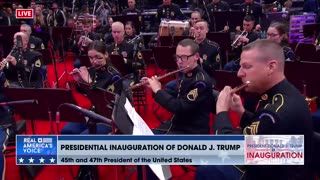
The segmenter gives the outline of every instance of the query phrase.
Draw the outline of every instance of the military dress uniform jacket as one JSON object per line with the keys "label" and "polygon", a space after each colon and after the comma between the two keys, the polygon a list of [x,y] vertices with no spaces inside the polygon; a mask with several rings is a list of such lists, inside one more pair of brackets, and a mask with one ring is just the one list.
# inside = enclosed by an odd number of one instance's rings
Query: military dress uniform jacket
{"label": "military dress uniform jacket", "polygon": [[38,50],[45,49],[45,47],[42,40],[39,38],[34,36],[30,36],[29,41],[29,45],[30,49],[34,50]]}
{"label": "military dress uniform jacket", "polygon": [[230,9],[230,7],[228,3],[224,1],[220,1],[217,3],[210,3],[207,8],[208,8],[209,13],[211,13],[219,11],[229,11]]}
{"label": "military dress uniform jacket", "polygon": [[[249,166],[245,167],[246,171],[242,179],[308,179],[305,173],[306,169],[310,163],[312,146],[312,122],[311,117],[307,103],[299,91],[291,84],[287,80],[283,80],[263,94],[258,102],[255,113],[245,112],[241,118],[240,125],[243,131],[243,134],[253,135],[257,134],[261,135],[266,134],[272,134],[276,135],[280,134],[285,135],[304,135],[305,151],[305,166]],[[227,112],[221,112],[217,114],[214,128],[216,132],[224,134],[228,133],[232,133],[232,127]]]}
{"label": "military dress uniform jacket", "polygon": [[[107,48],[108,53],[111,55],[118,55],[122,56],[127,67],[126,68],[128,73],[132,73],[133,72],[132,65],[133,57],[133,53],[134,49],[133,44],[128,43],[124,40],[121,44],[117,44],[113,43],[109,46]],[[125,75],[124,73],[123,75]]]}
{"label": "military dress uniform jacket", "polygon": [[262,15],[262,9],[261,5],[257,4],[259,3],[254,2],[251,4],[242,3],[240,6],[240,11],[244,12],[246,14],[244,15],[249,15],[254,17],[256,25],[257,24],[259,24],[259,19]]}
{"label": "military dress uniform jacket", "polygon": [[41,55],[42,57],[41,53],[27,49],[27,50],[23,52],[20,56],[19,54],[21,54],[17,52],[13,52],[11,55],[15,57],[17,61],[16,67],[9,63],[9,68],[4,68],[4,72],[8,81],[10,85],[14,84],[23,87],[34,87],[39,88],[43,86],[43,81],[45,77],[44,71],[42,68]]}
{"label": "military dress uniform jacket", "polygon": [[92,80],[93,84],[94,87],[99,88],[106,90],[110,92],[115,92],[115,87],[114,85],[117,81],[121,79],[121,76],[119,72],[113,66],[109,64],[98,69],[99,70],[91,69],[90,68],[89,73]]}
{"label": "military dress uniform jacket", "polygon": [[184,74],[178,84],[179,84],[178,92],[177,96],[170,94],[169,90],[159,90],[155,95],[155,101],[159,103],[163,107],[174,114],[172,121],[172,125],[168,132],[174,134],[209,134],[209,115],[213,104],[212,85],[211,79],[203,69],[199,66],[198,66],[188,74]]}
{"label": "military dress uniform jacket", "polygon": [[161,22],[161,19],[179,20],[181,20],[185,19],[185,18],[179,6],[173,3],[170,5],[163,5],[163,4],[158,7],[157,12],[157,16],[158,22]]}
{"label": "military dress uniform jacket", "polygon": [[202,65],[204,70],[211,76],[214,70],[220,69],[221,60],[220,57],[220,46],[216,43],[207,39],[204,40],[204,41],[199,44],[199,54],[203,61]]}

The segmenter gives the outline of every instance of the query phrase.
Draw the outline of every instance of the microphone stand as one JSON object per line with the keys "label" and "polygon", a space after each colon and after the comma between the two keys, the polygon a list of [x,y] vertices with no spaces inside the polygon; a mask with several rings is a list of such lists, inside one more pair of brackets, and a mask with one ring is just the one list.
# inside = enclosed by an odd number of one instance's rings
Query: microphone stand
{"label": "microphone stand", "polygon": [[[110,125],[112,124],[112,120],[109,119],[93,112],[89,110],[85,109],[82,108],[76,105],[68,103],[63,103],[62,105],[61,103],[57,109],[56,120],[58,119],[60,122],[60,113],[59,109],[63,106],[66,106],[75,110],[79,112],[84,116],[86,120],[86,124],[88,125],[89,134],[96,134],[96,123],[102,123]],[[97,179],[98,175],[97,166],[94,166],[82,165],[79,170],[77,179]]]}

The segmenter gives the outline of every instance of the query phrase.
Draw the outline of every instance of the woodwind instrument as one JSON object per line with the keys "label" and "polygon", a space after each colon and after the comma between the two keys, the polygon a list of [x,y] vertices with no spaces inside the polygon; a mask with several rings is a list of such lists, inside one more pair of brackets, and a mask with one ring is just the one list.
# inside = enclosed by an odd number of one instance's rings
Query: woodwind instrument
{"label": "woodwind instrument", "polygon": [[241,85],[236,87],[231,90],[232,95],[234,93],[240,92],[239,91],[246,87],[250,84],[250,81],[247,81]]}
{"label": "woodwind instrument", "polygon": [[[5,65],[6,68],[9,68],[9,63],[7,58],[6,58],[0,62],[0,66],[1,66]],[[15,52],[16,48],[17,47],[13,47],[11,51],[10,52],[7,57],[13,53],[14,50]]]}
{"label": "woodwind instrument", "polygon": [[[180,69],[178,69],[176,70],[168,73],[161,76],[157,77],[157,80],[160,80],[164,78],[177,73],[187,69],[190,67],[188,66],[185,67]],[[135,84],[128,88],[128,90],[132,90],[145,85],[148,83],[146,82],[142,82]]]}

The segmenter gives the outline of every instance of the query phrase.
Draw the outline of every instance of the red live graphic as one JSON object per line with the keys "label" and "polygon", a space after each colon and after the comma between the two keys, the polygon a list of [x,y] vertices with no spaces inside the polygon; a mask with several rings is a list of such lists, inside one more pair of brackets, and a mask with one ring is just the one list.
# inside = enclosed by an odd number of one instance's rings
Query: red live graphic
{"label": "red live graphic", "polygon": [[34,15],[33,9],[16,9],[16,18],[19,19],[33,19],[33,15]]}

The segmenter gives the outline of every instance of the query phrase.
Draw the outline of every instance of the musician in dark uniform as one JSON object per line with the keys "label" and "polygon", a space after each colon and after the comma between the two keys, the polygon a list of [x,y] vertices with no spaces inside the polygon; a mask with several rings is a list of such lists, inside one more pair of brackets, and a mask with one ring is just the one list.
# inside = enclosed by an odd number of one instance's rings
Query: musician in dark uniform
{"label": "musician in dark uniform", "polygon": [[[1,119],[0,124],[0,169],[0,175],[1,177],[5,177],[5,157],[3,153],[6,149],[6,148],[9,138],[15,134],[15,127],[16,127],[9,108],[8,106],[0,106],[0,115]],[[7,101],[3,93],[3,89],[6,85],[6,78],[4,73],[1,69],[0,71],[0,102],[4,102]]]}
{"label": "musician in dark uniform", "polygon": [[294,52],[290,47],[288,41],[288,28],[285,24],[278,22],[273,22],[269,27],[267,31],[267,39],[273,40],[274,41],[278,43],[282,46],[284,53],[286,62],[287,61],[293,61],[297,60],[297,59]]}
{"label": "musician in dark uniform", "polygon": [[207,8],[208,8],[209,13],[220,11],[229,11],[230,9],[230,7],[228,3],[224,1],[220,0],[211,0],[213,1],[209,4]]}
{"label": "musician in dark uniform", "polygon": [[114,41],[112,44],[107,47],[107,50],[109,54],[116,55],[120,55],[123,57],[124,63],[125,63],[127,67],[126,68],[128,73],[132,73],[133,71],[132,67],[133,53],[133,45],[126,42],[124,38],[124,34],[125,32],[123,23],[119,22],[114,22],[112,25],[112,34]]}
{"label": "musician in dark uniform", "polygon": [[180,8],[177,4],[172,3],[171,0],[163,0],[163,4],[158,7],[157,12],[157,16],[158,22],[161,22],[161,19],[180,20],[186,19],[185,18]]}
{"label": "musician in dark uniform", "polygon": [[[284,71],[285,62],[283,50],[278,43],[268,40],[258,40],[244,47],[241,56],[240,69],[238,72],[238,76],[244,83],[250,80],[250,84],[245,88],[245,91],[260,94],[260,98],[257,105],[255,112],[252,113],[244,109],[239,96],[231,92],[231,88],[227,86],[220,92],[217,102],[216,109],[217,115],[215,119],[214,129],[219,133],[225,134],[232,133],[232,128],[230,119],[228,116],[228,110],[233,110],[241,117],[240,124],[243,134],[254,135],[264,135],[268,134],[279,135],[304,135],[304,166],[247,166],[243,169],[244,173],[241,179],[274,179],[278,180],[289,179],[312,179],[307,171],[310,164],[312,139],[313,134],[312,127],[312,121],[308,105],[305,99],[299,91],[285,78]],[[217,175],[215,166],[206,166],[206,172],[200,167],[198,174],[198,179],[203,179],[202,175],[208,177],[212,175]],[[241,175],[230,177],[230,171],[224,171],[220,168],[220,175],[218,179],[240,179]]]}
{"label": "musician in dark uniform", "polygon": [[[248,15],[249,16],[245,16],[243,22],[243,31],[241,32],[242,31],[238,32],[241,34],[236,35],[235,38],[234,42],[236,42],[233,46],[232,51],[234,55],[234,60],[231,61],[226,64],[223,69],[229,71],[236,71],[240,68],[239,61],[240,55],[242,51],[242,47],[249,43],[250,43],[258,39],[259,37],[258,32],[257,34],[254,30],[254,27],[255,21],[253,17]],[[238,41],[235,40],[238,38]]]}
{"label": "musician in dark uniform", "polygon": [[128,8],[124,9],[122,12],[122,13],[124,16],[129,15],[140,15],[141,11],[140,10],[136,8],[136,1],[134,0],[128,0]]}
{"label": "musician in dark uniform", "polygon": [[244,15],[249,15],[254,17],[255,21],[255,22],[259,24],[259,18],[261,17],[262,13],[262,9],[261,5],[256,2],[253,0],[245,0],[245,2],[240,5],[240,11],[244,12],[246,14]]}
{"label": "musician in dark uniform", "polygon": [[147,85],[151,88],[154,93],[154,98],[156,102],[174,114],[174,115],[171,121],[172,123],[170,128],[166,130],[167,133],[172,134],[209,134],[209,127],[208,125],[209,121],[210,107],[213,103],[212,88],[212,80],[204,70],[198,65],[199,55],[199,47],[192,39],[185,39],[180,41],[176,50],[176,62],[179,69],[184,69],[182,78],[178,82],[178,92],[171,92],[170,90],[161,88],[161,84],[154,75],[152,78],[143,77],[141,81],[147,81]]}
{"label": "musician in dark uniform", "polygon": [[199,52],[201,60],[200,60],[203,67],[206,72],[211,76],[213,71],[219,69],[220,69],[221,62],[220,55],[220,47],[216,42],[209,40],[208,40],[206,36],[209,30],[208,28],[208,24],[205,20],[200,20],[194,25],[195,33],[195,42],[200,45],[199,46]]}
{"label": "musician in dark uniform", "polygon": [[31,51],[28,47],[28,37],[24,32],[19,32],[14,35],[14,41],[15,47],[11,54],[6,57],[6,59],[9,63],[9,67],[2,63],[0,69],[3,69],[10,86],[13,87],[34,87],[38,88],[43,87],[43,81],[46,75],[42,68],[41,56],[42,56],[40,52],[35,51]]}
{"label": "musician in dark uniform", "polygon": [[32,35],[31,36],[32,32],[32,31],[31,27],[27,24],[22,24],[20,27],[20,32],[25,32],[29,39],[29,48],[33,50],[38,50],[45,49],[45,47],[42,40],[39,38]]}
{"label": "musician in dark uniform", "polygon": [[[116,82],[121,79],[120,73],[110,64],[110,60],[104,42],[98,41],[94,41],[89,47],[88,54],[92,67],[88,71],[88,68],[83,66],[79,68],[75,68],[71,73],[76,81],[82,83],[89,84],[94,87],[104,89],[111,92],[116,92],[115,85]],[[86,124],[82,123],[68,123],[61,131],[62,134],[87,134],[88,130]],[[103,124],[97,124],[96,134],[105,134],[111,132],[111,128]],[[80,91],[83,91],[80,86]]]}

